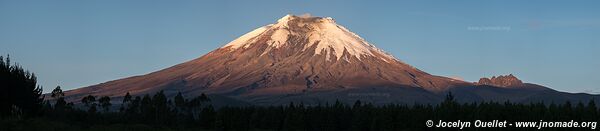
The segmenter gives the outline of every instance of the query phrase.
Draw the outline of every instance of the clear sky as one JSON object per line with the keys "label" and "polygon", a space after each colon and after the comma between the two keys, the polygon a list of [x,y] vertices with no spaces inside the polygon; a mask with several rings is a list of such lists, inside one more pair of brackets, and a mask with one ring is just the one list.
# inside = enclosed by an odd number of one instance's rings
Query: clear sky
{"label": "clear sky", "polygon": [[60,84],[65,89],[72,89],[130,76],[145,74],[199,57],[258,27],[271,23],[287,14],[300,14],[309,13],[315,16],[331,16],[340,24],[403,61],[432,74],[464,78],[468,81],[477,81],[480,77],[512,73],[524,81],[544,85],[560,91],[575,92],[600,93],[600,0],[583,1],[575,0],[556,1],[552,0],[536,0],[408,1],[353,1],[345,0],[309,1],[305,0],[279,1],[230,1],[224,0],[204,1],[142,0],[0,0],[0,51],[1,55],[10,54],[12,59],[37,75],[45,93]]}

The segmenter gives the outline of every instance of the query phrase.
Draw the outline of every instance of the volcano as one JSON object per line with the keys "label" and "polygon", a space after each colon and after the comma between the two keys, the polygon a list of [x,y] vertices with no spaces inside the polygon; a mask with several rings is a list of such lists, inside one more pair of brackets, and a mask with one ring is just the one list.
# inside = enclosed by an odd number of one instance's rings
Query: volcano
{"label": "volcano", "polygon": [[[489,85],[485,83],[472,83],[445,77],[432,75],[407,64],[371,44],[356,34],[336,23],[334,19],[327,17],[302,16],[286,15],[278,20],[273,24],[265,25],[243,35],[227,44],[196,59],[161,70],[144,75],[125,78],[65,92],[69,100],[76,101],[87,95],[121,97],[128,92],[133,95],[151,94],[163,90],[168,96],[172,96],[180,92],[189,97],[197,96],[203,93],[209,94],[212,98],[225,104],[239,103],[265,105],[285,104],[291,102],[301,102],[309,104],[321,104],[339,101],[351,102],[359,100],[375,103],[412,103],[417,102],[430,103],[440,101],[447,91],[454,90],[473,92],[472,88]],[[457,93],[467,95],[474,99],[483,99],[480,97],[473,97],[474,93]],[[509,90],[514,88],[499,88],[499,90]],[[495,88],[494,84],[489,84],[491,88]]]}

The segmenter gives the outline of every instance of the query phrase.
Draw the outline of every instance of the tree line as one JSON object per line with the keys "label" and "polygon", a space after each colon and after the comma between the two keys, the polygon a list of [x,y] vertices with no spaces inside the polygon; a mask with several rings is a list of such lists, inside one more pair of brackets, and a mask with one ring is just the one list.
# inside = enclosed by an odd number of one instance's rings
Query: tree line
{"label": "tree line", "polygon": [[[123,104],[119,110],[94,112],[92,106],[87,105],[83,108],[67,110],[59,110],[56,106],[46,108],[45,117],[69,123],[78,123],[78,127],[91,128],[95,125],[109,125],[116,123],[130,125],[145,125],[154,128],[173,130],[296,130],[421,130],[441,130],[433,128],[428,128],[425,124],[426,120],[463,121],[473,121],[477,120],[490,121],[495,120],[522,121],[537,121],[541,120],[548,121],[593,121],[598,122],[600,118],[599,109],[593,100],[588,103],[577,103],[547,104],[541,103],[521,104],[506,102],[460,103],[456,101],[451,93],[447,95],[446,99],[441,103],[433,105],[427,104],[414,104],[410,105],[394,104],[379,106],[358,101],[353,104],[345,104],[338,101],[333,103],[314,106],[306,106],[302,103],[291,103],[286,105],[276,106],[221,107],[216,109],[209,104],[210,100],[205,94],[190,100],[186,99],[180,93],[172,98],[166,98],[162,91],[152,95],[137,96],[133,98],[130,94],[124,95]],[[484,130],[507,130],[504,128],[488,128]],[[565,130],[560,128],[547,128],[543,130]],[[576,128],[571,130],[587,130],[590,128]],[[525,128],[512,130],[534,130]]]}

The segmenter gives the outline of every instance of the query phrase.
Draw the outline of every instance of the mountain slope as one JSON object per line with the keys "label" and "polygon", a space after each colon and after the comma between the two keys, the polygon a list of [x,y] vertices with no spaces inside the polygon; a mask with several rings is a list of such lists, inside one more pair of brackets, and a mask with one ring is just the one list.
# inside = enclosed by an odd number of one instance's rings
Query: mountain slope
{"label": "mountain slope", "polygon": [[87,95],[119,97],[129,92],[133,95],[151,94],[163,90],[168,96],[172,96],[178,92],[182,92],[185,96],[192,97],[205,93],[226,99],[222,101],[241,101],[235,103],[250,103],[266,105],[275,104],[285,104],[292,101],[299,101],[309,103],[320,103],[338,100],[349,102],[359,99],[364,99],[373,103],[392,103],[397,102],[410,103],[419,102],[428,103],[442,100],[444,93],[450,89],[480,85],[503,86],[494,84],[495,79],[474,83],[428,74],[396,59],[335,22],[332,18],[286,15],[275,23],[258,28],[199,58],[158,71],[144,75],[111,81],[66,92],[69,101],[77,101]]}
{"label": "mountain slope", "polygon": [[451,87],[471,84],[466,82],[428,74],[400,61],[369,43],[357,35],[339,25],[331,18],[288,15],[280,19],[276,23],[261,27],[244,35],[220,48],[213,51],[201,57],[163,70],[140,76],[132,77],[108,82],[66,92],[80,97],[88,94],[99,95],[118,96],[129,92],[135,95],[155,92],[161,90],[168,92],[180,91],[192,95],[198,95],[202,92],[232,96],[250,96],[290,94],[370,87],[389,87],[420,88],[430,91],[437,92],[445,90]]}

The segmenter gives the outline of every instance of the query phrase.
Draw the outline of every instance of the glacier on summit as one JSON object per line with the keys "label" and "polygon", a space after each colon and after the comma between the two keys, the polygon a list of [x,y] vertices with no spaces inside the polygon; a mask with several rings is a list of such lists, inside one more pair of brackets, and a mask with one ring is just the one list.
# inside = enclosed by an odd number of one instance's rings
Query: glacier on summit
{"label": "glacier on summit", "polygon": [[[340,60],[344,52],[347,51],[350,55],[360,59],[364,55],[374,56],[373,51],[383,55],[385,58],[381,59],[385,61],[390,60],[397,60],[391,55],[377,48],[373,45],[369,43],[359,36],[342,26],[337,24],[333,18],[329,17],[297,16],[291,15],[287,15],[277,20],[276,23],[263,26],[245,34],[222,47],[235,49],[242,48],[246,48],[253,44],[267,44],[273,48],[278,48],[288,43],[288,37],[291,35],[301,35],[309,40],[304,46],[304,51],[315,44],[317,44],[313,54],[317,55],[324,52],[327,60],[330,60],[329,55],[330,53],[335,55],[336,60]],[[257,43],[257,39],[262,37],[270,37],[269,41],[262,43]]]}

